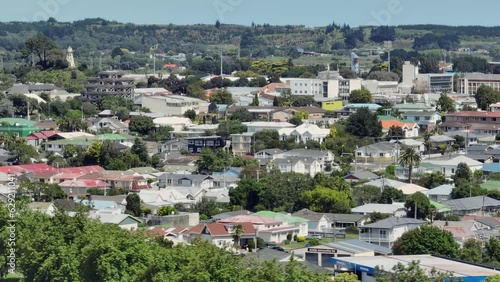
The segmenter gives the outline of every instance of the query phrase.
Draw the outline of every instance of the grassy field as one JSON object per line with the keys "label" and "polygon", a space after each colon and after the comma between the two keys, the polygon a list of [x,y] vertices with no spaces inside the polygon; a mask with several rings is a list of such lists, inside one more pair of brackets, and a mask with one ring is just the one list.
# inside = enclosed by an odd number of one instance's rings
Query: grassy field
{"label": "grassy field", "polygon": [[1,282],[19,282],[23,281],[21,276],[16,275],[12,275],[10,274],[8,275],[4,278],[0,279]]}

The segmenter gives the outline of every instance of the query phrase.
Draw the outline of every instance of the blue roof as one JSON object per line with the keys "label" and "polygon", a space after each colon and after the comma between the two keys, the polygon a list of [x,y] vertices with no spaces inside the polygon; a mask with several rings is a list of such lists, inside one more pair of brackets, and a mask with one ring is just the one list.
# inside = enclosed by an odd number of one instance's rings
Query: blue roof
{"label": "blue roof", "polygon": [[354,108],[366,108],[364,107],[371,109],[377,109],[381,108],[381,106],[377,104],[359,103],[352,103],[354,104],[349,104],[345,107]]}
{"label": "blue roof", "polygon": [[452,191],[453,187],[452,185],[447,184],[439,186],[427,191],[427,195],[450,195]]}
{"label": "blue roof", "polygon": [[482,168],[482,172],[483,171],[494,173],[500,173],[500,163],[485,163]]}

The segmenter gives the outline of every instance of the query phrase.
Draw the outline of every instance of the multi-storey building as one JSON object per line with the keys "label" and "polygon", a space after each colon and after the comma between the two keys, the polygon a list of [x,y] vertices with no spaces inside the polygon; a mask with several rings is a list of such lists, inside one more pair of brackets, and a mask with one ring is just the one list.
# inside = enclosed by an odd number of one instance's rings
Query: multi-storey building
{"label": "multi-storey building", "polygon": [[490,134],[495,135],[500,132],[500,112],[489,112],[467,111],[461,111],[463,112],[451,113],[446,115],[443,119],[443,123],[438,126],[445,131],[449,131],[466,130],[473,131],[477,133],[486,134]]}
{"label": "multi-storey building", "polygon": [[341,77],[337,77],[339,78],[325,80],[319,79],[312,79],[292,78],[287,80],[287,82],[290,87],[292,95],[304,95],[313,96],[317,100],[321,100],[335,98],[341,98],[346,101],[353,90],[360,90],[362,86],[362,79],[344,79]]}
{"label": "multi-storey building", "polygon": [[124,78],[124,72],[118,71],[103,71],[98,74],[98,77],[94,78],[88,78],[88,84],[84,87],[86,88],[81,97],[83,101],[86,101],[94,104],[98,103],[99,99],[107,97],[120,97],[128,99],[134,98],[134,94],[135,86],[133,79]]}
{"label": "multi-storey building", "polygon": [[142,107],[150,109],[153,112],[160,113],[164,113],[169,116],[181,116],[188,110],[194,110],[198,114],[204,113],[208,113],[209,102],[200,99],[179,95],[168,95],[166,96],[142,96]]}
{"label": "multi-storey building", "polygon": [[477,90],[480,86],[484,85],[492,87],[496,91],[500,91],[500,74],[481,74],[465,74],[464,77],[459,80],[459,84],[460,88],[459,90],[461,94],[465,94],[474,95],[476,94]]}

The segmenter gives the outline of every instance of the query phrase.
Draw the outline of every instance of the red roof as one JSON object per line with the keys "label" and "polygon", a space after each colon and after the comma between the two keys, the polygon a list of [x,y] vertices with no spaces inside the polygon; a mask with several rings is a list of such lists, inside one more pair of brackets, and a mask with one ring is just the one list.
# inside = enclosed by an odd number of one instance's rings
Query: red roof
{"label": "red roof", "polygon": [[66,180],[63,182],[59,184],[62,188],[82,187],[89,188],[98,188],[107,187],[110,185],[109,184],[101,180],[86,180],[80,179],[82,180]]}
{"label": "red roof", "polygon": [[201,234],[201,233],[203,230],[205,226],[204,224],[200,224],[198,225],[193,227],[186,231],[188,232],[185,233],[190,234]]}
{"label": "red roof", "polygon": [[46,164],[25,164],[27,165],[6,166],[1,166],[0,168],[0,172],[6,173],[9,174],[9,173],[18,174],[29,172],[35,173],[36,174],[44,172],[56,172],[56,168]]}
{"label": "red roof", "polygon": [[461,111],[463,112],[452,113],[445,116],[448,117],[488,117],[499,118],[500,116],[500,112],[489,112],[471,111]]}
{"label": "red roof", "polygon": [[209,233],[213,236],[225,236],[230,235],[225,225],[218,223],[208,223],[210,224],[206,224],[206,228],[207,228]]}
{"label": "red roof", "polygon": [[45,130],[47,131],[42,131],[40,132],[46,136],[46,137],[50,138],[50,137],[59,133],[61,133],[61,131],[57,130]]}

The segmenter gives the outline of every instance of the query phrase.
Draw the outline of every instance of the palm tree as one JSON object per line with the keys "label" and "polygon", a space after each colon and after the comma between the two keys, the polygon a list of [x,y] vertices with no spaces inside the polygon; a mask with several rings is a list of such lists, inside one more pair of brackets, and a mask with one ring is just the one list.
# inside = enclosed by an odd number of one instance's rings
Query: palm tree
{"label": "palm tree", "polygon": [[414,166],[418,166],[419,165],[421,161],[421,157],[414,148],[408,147],[406,147],[400,157],[399,164],[403,166],[404,167],[408,167],[409,169],[409,182],[412,183],[412,171]]}
{"label": "palm tree", "polygon": [[232,231],[231,235],[232,235],[234,240],[234,244],[235,246],[239,246],[240,240],[241,235],[244,233],[244,229],[242,225],[238,224],[236,225],[234,225]]}

